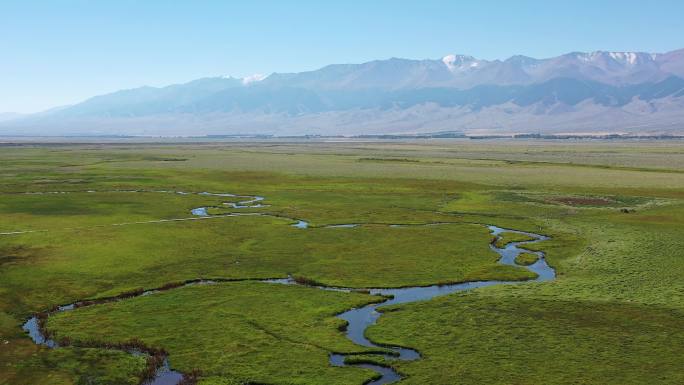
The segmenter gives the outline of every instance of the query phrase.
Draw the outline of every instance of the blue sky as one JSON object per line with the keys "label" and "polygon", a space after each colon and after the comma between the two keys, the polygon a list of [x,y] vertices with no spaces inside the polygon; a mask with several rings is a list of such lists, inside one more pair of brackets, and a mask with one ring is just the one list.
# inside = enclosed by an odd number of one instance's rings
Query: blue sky
{"label": "blue sky", "polygon": [[611,50],[663,52],[684,47],[684,1],[615,1],[607,0],[581,1],[399,1],[283,1],[153,1],[0,0],[0,111],[32,112],[79,101],[93,95],[144,85],[160,86],[210,76],[230,75],[241,77],[256,73],[290,72],[314,69],[333,63],[352,63],[392,57],[417,58],[439,58],[449,53],[463,53],[486,59],[502,59],[518,53],[541,58],[573,51]]}

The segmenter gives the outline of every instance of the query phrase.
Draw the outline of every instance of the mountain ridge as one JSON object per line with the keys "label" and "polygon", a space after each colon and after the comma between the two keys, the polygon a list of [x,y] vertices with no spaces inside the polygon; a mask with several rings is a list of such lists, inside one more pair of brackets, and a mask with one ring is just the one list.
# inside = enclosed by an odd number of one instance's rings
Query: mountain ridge
{"label": "mountain ridge", "polygon": [[[336,134],[419,133],[442,129],[484,132],[488,121],[492,134],[504,130],[525,130],[524,117],[536,131],[573,131],[589,129],[592,115],[598,131],[635,133],[639,130],[651,133],[684,133],[684,118],[680,112],[684,97],[684,49],[664,53],[596,51],[587,53],[573,52],[547,59],[515,55],[503,60],[484,60],[465,55],[447,55],[441,59],[409,59],[393,58],[356,64],[332,64],[316,70],[294,73],[274,73],[268,76],[255,75],[247,78],[211,77],[163,87],[142,87],[95,96],[75,105],[0,122],[0,133],[91,132],[114,134],[143,134],[160,121],[169,129],[154,128],[154,134],[185,135],[267,131],[271,134]],[[372,131],[358,132],[365,127]]]}

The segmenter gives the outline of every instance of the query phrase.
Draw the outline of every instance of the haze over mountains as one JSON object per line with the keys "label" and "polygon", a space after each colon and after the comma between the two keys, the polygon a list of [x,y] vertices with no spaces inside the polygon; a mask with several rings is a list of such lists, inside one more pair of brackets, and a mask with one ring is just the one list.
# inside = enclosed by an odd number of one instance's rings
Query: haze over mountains
{"label": "haze over mountains", "polygon": [[448,55],[438,60],[412,60],[395,58],[358,64],[335,64],[313,71],[297,73],[278,73],[241,79],[220,77],[199,79],[188,83],[159,88],[144,87],[97,96],[75,105],[26,116],[4,116],[0,121],[0,134],[45,135],[221,135],[244,134],[295,135],[325,135],[390,134],[454,131],[472,134],[563,133],[684,134],[684,49],[661,54],[634,52],[575,52],[548,59],[514,56],[505,60],[486,61],[463,55]]}

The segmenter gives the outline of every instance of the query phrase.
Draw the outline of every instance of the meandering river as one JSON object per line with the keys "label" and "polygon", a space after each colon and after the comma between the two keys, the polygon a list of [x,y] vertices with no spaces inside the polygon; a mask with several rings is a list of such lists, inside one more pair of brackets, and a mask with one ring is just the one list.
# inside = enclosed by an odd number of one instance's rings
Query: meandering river
{"label": "meandering river", "polygon": [[[366,330],[377,322],[382,315],[382,307],[428,300],[435,297],[489,286],[521,284],[525,282],[540,282],[555,279],[555,271],[547,264],[543,251],[532,252],[524,249],[524,245],[550,239],[543,235],[503,228],[490,225],[488,227],[492,235],[498,238],[503,232],[510,232],[524,234],[532,238],[531,240],[509,243],[500,248],[491,243],[490,248],[499,255],[499,263],[529,270],[535,274],[536,278],[526,281],[479,281],[454,284],[395,288],[369,288],[370,294],[384,296],[389,298],[383,302],[348,310],[336,316],[347,322],[346,337],[359,346],[376,348],[380,351],[389,351],[381,354],[386,360],[417,360],[421,357],[419,352],[408,347],[388,346],[375,343],[366,337]],[[95,301],[79,301],[41,313],[43,317],[59,312],[71,311],[76,308],[123,300],[142,295],[149,295],[161,291],[199,284],[213,284],[219,281],[196,279],[171,287],[147,290],[123,297],[106,298]],[[351,364],[345,363],[346,355],[330,353],[330,364],[334,366],[353,366],[374,370],[379,376],[368,385],[390,384],[401,380],[402,376],[390,366],[367,363]],[[176,385],[182,380],[183,374],[172,369],[165,354],[154,375],[145,385]],[[34,342],[52,348],[59,347],[58,343],[46,336],[38,316],[33,316],[22,326]],[[264,197],[216,193],[203,192],[194,194],[238,198],[239,202],[228,202],[223,205],[235,209],[268,207],[262,203]],[[517,256],[524,252],[536,254],[539,259],[530,266],[518,265],[515,261]],[[194,218],[208,218],[233,215],[212,216],[208,212],[208,207],[201,207],[190,210]],[[262,280],[263,283],[301,285],[291,278]],[[339,228],[341,232],[346,228],[363,227],[362,223],[329,225],[328,228]],[[308,221],[292,219],[292,226],[304,230],[309,228]],[[403,225],[399,224],[387,225],[392,228],[407,226],[446,226],[452,223],[431,223],[422,225]],[[314,289],[351,291],[355,289],[315,286]],[[161,193],[191,194],[191,193],[171,191],[153,191]],[[133,354],[141,354],[140,350],[131,348],[126,350]],[[159,221],[184,220],[193,218],[179,218]],[[18,231],[3,234],[7,235],[22,233]],[[63,193],[69,192],[51,192],[40,194]],[[132,190],[124,192],[145,192]]]}

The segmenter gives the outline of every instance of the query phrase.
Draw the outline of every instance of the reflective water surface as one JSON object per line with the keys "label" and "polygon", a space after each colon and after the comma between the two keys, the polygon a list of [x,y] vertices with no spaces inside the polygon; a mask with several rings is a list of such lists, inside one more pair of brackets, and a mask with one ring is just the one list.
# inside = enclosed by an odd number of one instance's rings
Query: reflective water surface
{"label": "reflective water surface", "polygon": [[[546,262],[544,253],[525,250],[522,246],[550,238],[542,235],[492,226],[488,226],[492,235],[497,236],[505,232],[525,234],[534,239],[528,241],[512,242],[501,248],[491,243],[490,248],[499,255],[499,263],[526,269],[536,274],[536,278],[526,281],[481,281],[442,285],[396,288],[377,288],[369,289],[370,294],[390,297],[385,301],[346,311],[336,317],[347,321],[346,337],[359,346],[376,348],[390,351],[382,355],[385,359],[407,361],[419,359],[420,353],[408,347],[395,347],[378,345],[367,339],[365,335],[367,328],[375,324],[382,315],[381,307],[427,300],[438,296],[490,286],[520,284],[531,281],[538,282],[555,279],[555,271]],[[366,363],[360,364],[345,364],[345,355],[332,353],[329,360],[332,366],[354,366],[373,370],[381,376],[368,384],[372,385],[389,384],[401,380],[402,376],[391,367]],[[183,378],[182,373],[172,370],[166,358],[163,363],[157,370],[155,377],[143,385],[177,385]],[[235,209],[268,207],[260,203],[265,197],[238,195],[223,193],[200,192],[196,194],[201,195],[242,198],[237,202],[227,202],[223,204]],[[56,342],[46,337],[40,329],[38,317],[34,316],[22,326],[34,343],[54,348],[59,346]],[[61,306],[49,313],[69,311],[81,306],[91,306],[100,303],[122,300],[127,298],[112,298],[88,304],[83,301]],[[515,263],[516,256],[524,252],[536,254],[539,258],[533,265],[522,266]],[[261,282],[273,284],[302,285],[291,277],[285,278],[264,280]],[[199,218],[212,217],[207,211],[208,207],[201,207],[190,210],[192,215]],[[217,281],[197,279],[176,287],[200,284],[215,284]],[[350,228],[363,227],[363,224],[339,224],[323,226],[327,228]],[[425,226],[448,225],[452,223],[431,223],[415,225],[392,224],[387,227]],[[356,290],[349,288],[315,286],[315,288],[334,291],[350,292]],[[308,229],[310,224],[302,219],[290,225],[299,229]],[[160,292],[162,289],[151,289],[137,295],[150,295]],[[191,194],[177,191],[154,191],[164,193]],[[255,215],[263,215],[258,213],[235,214],[226,216]],[[142,354],[138,351],[128,351],[132,354]],[[119,191],[123,192],[143,192],[141,191]]]}

